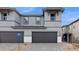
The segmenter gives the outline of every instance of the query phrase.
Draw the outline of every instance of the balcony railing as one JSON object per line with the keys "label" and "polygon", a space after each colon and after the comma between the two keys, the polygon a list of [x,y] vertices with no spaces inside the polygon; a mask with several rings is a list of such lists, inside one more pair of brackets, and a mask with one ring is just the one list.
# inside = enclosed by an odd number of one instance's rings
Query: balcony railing
{"label": "balcony railing", "polygon": [[55,19],[55,17],[51,17],[51,21],[54,21]]}
{"label": "balcony railing", "polygon": [[7,20],[7,16],[3,16],[5,17],[1,17],[2,22],[3,21],[6,21]]}

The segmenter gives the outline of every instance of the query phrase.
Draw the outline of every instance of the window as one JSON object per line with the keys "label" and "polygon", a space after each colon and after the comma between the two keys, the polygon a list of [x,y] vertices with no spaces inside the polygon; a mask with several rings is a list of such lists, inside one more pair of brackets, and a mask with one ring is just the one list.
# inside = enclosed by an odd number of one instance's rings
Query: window
{"label": "window", "polygon": [[54,21],[55,19],[55,14],[51,14],[51,20]]}
{"label": "window", "polygon": [[40,17],[37,17],[36,20],[36,24],[40,24],[41,22],[41,21]]}
{"label": "window", "polygon": [[29,24],[29,20],[28,17],[25,17],[24,20],[24,24]]}
{"label": "window", "polygon": [[1,19],[5,21],[6,19],[7,21],[7,13],[3,13],[2,16],[3,18]]}

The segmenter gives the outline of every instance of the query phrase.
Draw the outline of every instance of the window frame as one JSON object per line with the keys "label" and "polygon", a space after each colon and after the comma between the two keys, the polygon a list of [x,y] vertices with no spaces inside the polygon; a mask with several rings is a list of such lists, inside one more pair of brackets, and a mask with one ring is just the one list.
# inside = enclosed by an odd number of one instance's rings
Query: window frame
{"label": "window frame", "polygon": [[[8,13],[7,15],[7,13],[0,13],[3,15],[1,17],[3,18],[0,20],[5,21],[7,20]],[[5,15],[6,14],[6,17]]]}
{"label": "window frame", "polygon": [[[55,14],[50,14],[50,17],[51,21],[55,21],[55,18]],[[53,15],[54,15],[53,17],[52,15]]]}
{"label": "window frame", "polygon": [[[41,17],[37,17],[36,18],[36,24],[40,25],[41,23]],[[37,20],[37,18],[39,18],[39,20]]]}
{"label": "window frame", "polygon": [[24,24],[29,24],[29,17],[27,17],[28,19],[27,21],[25,16],[24,18],[24,23],[22,24],[26,25]]}

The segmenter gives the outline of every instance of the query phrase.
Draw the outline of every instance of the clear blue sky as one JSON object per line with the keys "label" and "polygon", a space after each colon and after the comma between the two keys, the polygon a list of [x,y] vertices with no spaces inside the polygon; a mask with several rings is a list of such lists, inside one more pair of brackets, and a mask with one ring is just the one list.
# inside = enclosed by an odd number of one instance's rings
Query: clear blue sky
{"label": "clear blue sky", "polygon": [[[78,19],[79,19],[79,7],[66,7],[65,6],[64,11],[62,15],[62,20],[61,18],[62,22],[62,25],[65,25],[70,23]],[[27,7],[17,7],[16,9],[22,14],[42,14],[43,13],[42,10],[44,8],[40,7],[31,7],[33,8],[29,7],[25,8]]]}

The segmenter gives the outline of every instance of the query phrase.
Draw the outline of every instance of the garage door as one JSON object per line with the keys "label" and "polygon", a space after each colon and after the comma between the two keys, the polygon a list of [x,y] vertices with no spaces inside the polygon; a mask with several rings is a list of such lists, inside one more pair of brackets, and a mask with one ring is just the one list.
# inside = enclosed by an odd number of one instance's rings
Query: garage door
{"label": "garage door", "polygon": [[32,42],[35,43],[57,43],[57,32],[32,32]]}
{"label": "garage door", "polygon": [[24,32],[23,34],[23,32],[8,32],[10,31],[6,32],[7,31],[3,32],[0,32],[0,43],[23,43]]}

